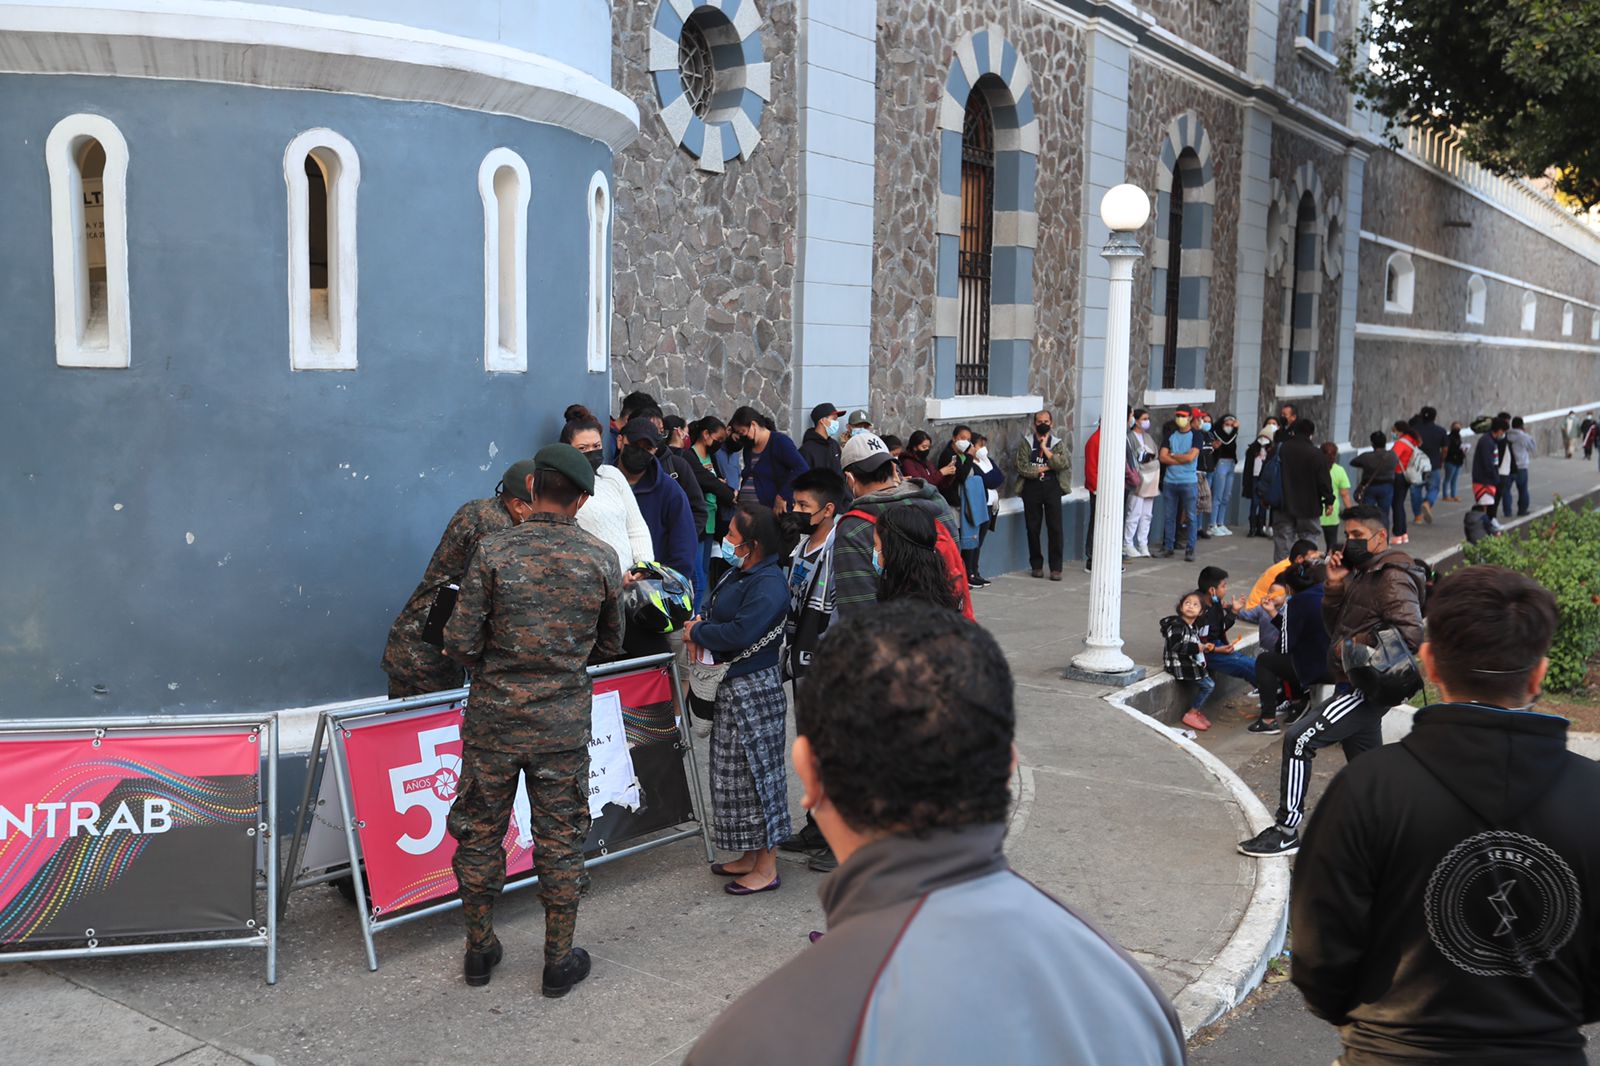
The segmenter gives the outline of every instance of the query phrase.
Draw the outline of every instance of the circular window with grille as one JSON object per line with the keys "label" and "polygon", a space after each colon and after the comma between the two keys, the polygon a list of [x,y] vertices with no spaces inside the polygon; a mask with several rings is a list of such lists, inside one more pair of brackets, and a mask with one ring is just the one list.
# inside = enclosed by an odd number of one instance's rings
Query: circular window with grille
{"label": "circular window with grille", "polygon": [[765,60],[760,39],[761,17],[754,0],[707,0],[683,14],[685,0],[660,0],[652,27],[649,64],[664,125],[675,142],[696,159],[699,170],[721,173],[734,158],[748,158],[760,141],[759,127],[765,103],[770,95],[770,64]]}

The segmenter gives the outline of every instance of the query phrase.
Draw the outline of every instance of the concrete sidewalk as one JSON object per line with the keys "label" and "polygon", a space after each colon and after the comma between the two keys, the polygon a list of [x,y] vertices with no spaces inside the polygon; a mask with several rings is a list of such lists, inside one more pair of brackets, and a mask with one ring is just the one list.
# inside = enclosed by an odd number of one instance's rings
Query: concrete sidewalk
{"label": "concrete sidewalk", "polygon": [[[379,972],[365,969],[354,910],[325,885],[295,893],[281,934],[280,983],[264,986],[260,952],[170,954],[0,967],[0,991],[22,1036],[0,1058],[33,1064],[214,1062],[419,1063],[470,1056],[489,1061],[535,1056],[546,1066],[673,1063],[729,1001],[808,944],[807,933],[824,925],[815,892],[823,877],[787,860],[781,891],[743,900],[727,897],[705,867],[698,841],[687,841],[596,869],[580,916],[579,941],[595,955],[594,977],[564,1001],[538,997],[543,916],[534,892],[517,892],[503,900],[497,925],[508,955],[487,989],[467,989],[459,978],[462,936],[458,914],[442,914],[378,935]],[[1007,575],[979,594],[978,614],[1007,650],[1018,682],[1021,757],[1008,851],[1019,870],[1087,915],[1143,962],[1195,1027],[1223,1008],[1214,967],[1233,973],[1229,952],[1255,893],[1261,866],[1235,855],[1232,844],[1253,831],[1236,798],[1212,770],[1163,731],[1106,703],[1104,691],[1059,680],[1087,602],[1072,586]],[[795,1003],[796,1038],[804,1039],[805,1004]]]}

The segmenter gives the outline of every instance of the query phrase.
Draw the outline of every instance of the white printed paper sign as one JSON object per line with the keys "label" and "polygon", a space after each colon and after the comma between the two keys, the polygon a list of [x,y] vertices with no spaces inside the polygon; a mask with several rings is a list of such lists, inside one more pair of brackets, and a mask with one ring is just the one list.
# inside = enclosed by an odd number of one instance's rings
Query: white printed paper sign
{"label": "white printed paper sign", "polygon": [[590,754],[589,804],[591,817],[598,818],[608,802],[636,811],[640,804],[639,788],[624,727],[621,697],[618,691],[606,691],[593,696]]}

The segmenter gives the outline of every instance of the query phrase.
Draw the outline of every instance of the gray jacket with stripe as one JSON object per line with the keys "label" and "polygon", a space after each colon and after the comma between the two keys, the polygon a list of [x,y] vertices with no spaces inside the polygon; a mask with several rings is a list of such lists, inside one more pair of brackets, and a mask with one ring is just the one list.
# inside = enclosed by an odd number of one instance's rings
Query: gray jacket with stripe
{"label": "gray jacket with stripe", "polygon": [[[693,1066],[886,1066],[955,1064],[1177,1066],[1186,1060],[1180,1025],[1170,1003],[1133,959],[1079,916],[1010,869],[1002,850],[1005,826],[983,825],[921,837],[893,836],[863,846],[825,882],[820,892],[829,933],[734,1002],[699,1040],[684,1062]],[[803,1037],[789,1037],[796,1016],[807,1018]]]}

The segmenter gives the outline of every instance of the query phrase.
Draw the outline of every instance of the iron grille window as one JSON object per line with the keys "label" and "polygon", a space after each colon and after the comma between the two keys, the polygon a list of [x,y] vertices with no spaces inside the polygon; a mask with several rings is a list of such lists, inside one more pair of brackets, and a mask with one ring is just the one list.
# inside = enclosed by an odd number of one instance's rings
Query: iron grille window
{"label": "iron grille window", "polygon": [[1168,255],[1166,269],[1163,363],[1161,373],[1161,388],[1170,389],[1177,387],[1177,354],[1179,334],[1179,299],[1182,276],[1184,184],[1181,165],[1174,172],[1169,199],[1168,238]]}
{"label": "iron grille window", "polygon": [[679,69],[685,95],[694,113],[703,118],[709,110],[715,90],[715,69],[711,49],[703,30],[696,20],[692,18],[684,25],[679,42]]}
{"label": "iron grille window", "polygon": [[984,395],[988,390],[990,353],[990,326],[994,207],[995,158],[993,120],[989,105],[981,89],[970,93],[965,114],[963,137],[960,248],[958,271],[960,315],[957,350],[955,390],[957,395]]}

